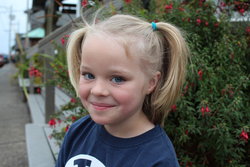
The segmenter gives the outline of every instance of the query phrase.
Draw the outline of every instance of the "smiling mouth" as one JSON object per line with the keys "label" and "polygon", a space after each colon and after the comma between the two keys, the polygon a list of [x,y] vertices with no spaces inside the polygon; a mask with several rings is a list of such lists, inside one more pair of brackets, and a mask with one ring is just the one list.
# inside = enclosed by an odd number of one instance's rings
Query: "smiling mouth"
{"label": "smiling mouth", "polygon": [[115,106],[113,105],[102,103],[94,103],[92,102],[90,103],[95,110],[101,111],[109,109]]}

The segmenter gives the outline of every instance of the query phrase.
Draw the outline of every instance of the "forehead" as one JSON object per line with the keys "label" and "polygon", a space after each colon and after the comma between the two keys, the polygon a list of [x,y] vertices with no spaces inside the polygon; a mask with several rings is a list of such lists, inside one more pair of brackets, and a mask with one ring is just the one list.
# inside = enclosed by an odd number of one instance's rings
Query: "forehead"
{"label": "forehead", "polygon": [[109,59],[109,60],[111,64],[119,61],[129,62],[129,61],[133,62],[137,62],[138,60],[134,57],[128,56],[128,54],[126,48],[114,38],[111,36],[100,34],[93,33],[95,34],[90,34],[86,36],[82,46],[82,63],[84,63],[84,60],[89,59],[102,59],[104,60]]}
{"label": "forehead", "polygon": [[90,31],[86,34],[86,35],[83,41],[83,46],[87,39],[88,40],[97,40],[104,39],[110,42],[114,46],[113,44],[116,43],[115,45],[121,45],[118,47],[123,47],[124,50],[127,56],[131,58],[134,57],[139,56],[142,54],[138,54],[138,51],[144,50],[144,44],[143,39],[137,36],[133,36],[125,33],[120,32],[118,33],[105,32],[101,30],[95,29]]}
{"label": "forehead", "polygon": [[116,37],[115,35],[101,32],[89,32],[85,37],[82,44],[82,57],[88,53],[93,55],[96,54],[103,57],[107,56],[114,55],[114,59],[117,56],[126,56],[129,60],[139,62],[139,58],[134,50],[133,44],[126,39],[126,37],[122,37],[118,35]]}
{"label": "forehead", "polygon": [[116,40],[112,37],[109,36],[105,34],[95,33],[89,33],[91,34],[87,34],[83,42],[82,47],[82,53],[94,52],[103,51],[110,53],[115,52],[119,53],[117,52],[123,53],[125,52],[125,48]]}

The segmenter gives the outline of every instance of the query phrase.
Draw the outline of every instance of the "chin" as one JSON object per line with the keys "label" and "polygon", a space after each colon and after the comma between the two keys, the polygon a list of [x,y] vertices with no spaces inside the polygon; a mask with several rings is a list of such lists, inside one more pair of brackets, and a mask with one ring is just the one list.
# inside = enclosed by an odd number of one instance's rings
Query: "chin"
{"label": "chin", "polygon": [[111,123],[109,120],[102,116],[95,116],[97,115],[90,114],[91,117],[94,122],[101,125],[106,125]]}

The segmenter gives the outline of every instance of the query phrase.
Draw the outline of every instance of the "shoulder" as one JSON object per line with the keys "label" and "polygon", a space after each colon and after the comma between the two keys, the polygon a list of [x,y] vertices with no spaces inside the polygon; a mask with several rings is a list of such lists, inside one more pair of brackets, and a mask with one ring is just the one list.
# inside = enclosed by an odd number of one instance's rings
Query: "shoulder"
{"label": "shoulder", "polygon": [[75,122],[70,126],[70,130],[83,126],[87,126],[94,123],[90,116],[88,115],[85,116],[81,118]]}
{"label": "shoulder", "polygon": [[152,142],[148,142],[148,151],[147,151],[149,154],[148,160],[154,161],[154,167],[179,167],[179,165],[175,150],[173,145],[171,141],[164,130],[162,128],[158,126],[157,129],[157,137],[153,138],[155,139],[150,141]]}
{"label": "shoulder", "polygon": [[96,125],[94,121],[93,121],[89,115],[88,115],[86,116],[85,116],[81,118],[75,122],[71,125],[70,126],[70,127],[65,137],[68,138],[79,138],[77,137],[84,134],[82,133],[89,133],[94,126]]}
{"label": "shoulder", "polygon": [[67,160],[72,156],[71,153],[75,151],[79,151],[78,148],[79,145],[78,144],[76,148],[76,143],[81,143],[85,137],[92,133],[92,130],[95,126],[96,125],[89,115],[86,116],[81,118],[72,124],[67,132],[65,136],[62,144],[61,147],[56,165],[58,167],[64,166],[65,165]]}

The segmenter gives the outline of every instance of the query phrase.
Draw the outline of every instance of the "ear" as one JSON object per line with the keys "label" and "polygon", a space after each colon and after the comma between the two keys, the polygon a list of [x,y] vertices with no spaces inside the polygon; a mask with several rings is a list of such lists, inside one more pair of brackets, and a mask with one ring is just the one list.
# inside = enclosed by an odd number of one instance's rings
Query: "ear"
{"label": "ear", "polygon": [[149,81],[149,85],[147,90],[147,94],[150,94],[152,91],[153,93],[153,91],[157,85],[160,79],[161,75],[162,74],[158,71],[156,72],[155,73]]}

